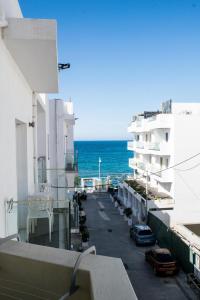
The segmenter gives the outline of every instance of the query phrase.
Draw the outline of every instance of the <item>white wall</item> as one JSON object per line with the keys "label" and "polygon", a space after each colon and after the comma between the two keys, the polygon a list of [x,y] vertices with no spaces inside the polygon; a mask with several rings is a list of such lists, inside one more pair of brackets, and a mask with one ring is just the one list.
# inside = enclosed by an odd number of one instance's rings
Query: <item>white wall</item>
{"label": "white wall", "polygon": [[[52,184],[60,187],[65,186],[71,187],[74,186],[74,182],[75,172],[71,172],[67,173],[65,169],[66,167],[66,163],[65,156],[70,156],[74,151],[74,122],[73,107],[72,102],[64,102],[64,100],[58,99],[49,100],[49,116],[50,124],[49,122],[50,134],[50,170],[51,182]],[[54,195],[55,199],[56,197],[63,198],[64,196],[62,192],[64,192],[64,189],[56,195],[56,189]]]}
{"label": "white wall", "polygon": [[[4,206],[5,201],[11,198],[17,201],[17,181],[16,158],[16,137],[15,122],[17,120],[25,124],[27,132],[27,171],[28,177],[27,181],[28,185],[28,189],[31,193],[34,189],[33,174],[33,145],[32,147],[33,140],[32,131],[33,131],[32,127],[28,127],[28,123],[32,121],[32,92],[26,81],[5,46],[0,35],[0,80],[1,84],[0,91],[0,99],[1,103],[0,116],[0,135],[1,139],[0,158],[0,166],[1,164],[0,173],[1,184],[0,193],[0,237],[1,237],[14,232],[8,232],[5,227],[5,220],[6,216]],[[13,215],[13,222],[16,222],[17,214]]]}
{"label": "white wall", "polygon": [[0,0],[0,11],[3,11],[5,13],[5,17],[8,18],[20,18],[22,17],[22,13],[19,5],[18,0]]}
{"label": "white wall", "polygon": [[[199,221],[200,212],[200,184],[199,182],[200,166],[197,165],[200,164],[200,156],[199,156],[177,167],[174,170],[174,187],[175,208],[177,215],[177,220],[180,222],[185,222],[186,219],[188,223],[190,215],[190,222],[194,222]],[[198,129],[200,122],[200,115],[178,115],[175,117],[174,130],[174,134],[176,138],[174,145],[174,164],[178,163],[200,152],[200,135]],[[199,213],[196,214],[197,210]]]}

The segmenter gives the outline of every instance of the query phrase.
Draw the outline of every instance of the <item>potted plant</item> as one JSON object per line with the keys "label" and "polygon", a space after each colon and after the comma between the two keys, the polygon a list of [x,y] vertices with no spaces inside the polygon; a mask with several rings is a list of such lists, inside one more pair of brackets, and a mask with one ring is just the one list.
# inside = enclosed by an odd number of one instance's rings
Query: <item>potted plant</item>
{"label": "potted plant", "polygon": [[130,217],[132,214],[132,210],[129,206],[127,209],[126,207],[126,212],[125,212],[127,217]]}
{"label": "potted plant", "polygon": [[87,226],[82,232],[82,244],[83,248],[84,248],[88,247],[89,235],[89,231],[87,230]]}
{"label": "potted plant", "polygon": [[124,209],[124,216],[125,214],[124,218],[126,221],[131,217],[132,213],[132,209],[129,207],[128,207]]}
{"label": "potted plant", "polygon": [[82,225],[86,223],[86,215],[80,215],[79,218],[79,224]]}
{"label": "potted plant", "polygon": [[87,230],[87,226],[83,224],[80,224],[79,229],[81,234],[85,231]]}
{"label": "potted plant", "polygon": [[123,211],[124,219],[126,222],[128,219],[126,215],[126,207]]}
{"label": "potted plant", "polygon": [[132,226],[132,222],[133,224],[131,216],[129,217],[128,218],[128,226]]}

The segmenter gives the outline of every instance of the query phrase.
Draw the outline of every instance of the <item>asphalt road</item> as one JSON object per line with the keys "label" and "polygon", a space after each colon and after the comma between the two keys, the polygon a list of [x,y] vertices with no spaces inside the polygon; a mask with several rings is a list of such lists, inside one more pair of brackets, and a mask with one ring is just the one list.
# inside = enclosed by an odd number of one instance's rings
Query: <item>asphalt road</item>
{"label": "asphalt road", "polygon": [[119,211],[114,206],[110,199],[110,195],[106,193],[89,194],[88,199],[83,204],[85,210],[87,215],[87,224],[90,234],[90,245],[95,245],[97,250],[97,254],[121,258],[123,262],[135,291],[139,300],[145,300],[149,299],[156,300],[174,300],[197,299],[195,295],[192,293],[187,294],[184,289],[184,283],[180,285],[181,280],[185,280],[185,275],[179,275],[171,277],[159,277],[155,276],[151,267],[144,261],[144,252],[150,247],[137,247],[133,241],[129,237],[129,231],[127,223],[124,219],[124,217],[119,215]]}

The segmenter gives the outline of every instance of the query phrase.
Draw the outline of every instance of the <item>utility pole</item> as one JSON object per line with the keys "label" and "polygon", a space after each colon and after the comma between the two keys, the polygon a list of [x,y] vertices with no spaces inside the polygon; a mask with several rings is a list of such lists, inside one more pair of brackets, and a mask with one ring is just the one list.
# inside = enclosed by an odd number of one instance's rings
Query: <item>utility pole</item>
{"label": "utility pole", "polygon": [[145,189],[146,197],[147,199],[148,191],[148,172],[146,169],[146,182]]}
{"label": "utility pole", "polygon": [[99,181],[101,177],[101,161],[102,163],[100,156],[99,159]]}

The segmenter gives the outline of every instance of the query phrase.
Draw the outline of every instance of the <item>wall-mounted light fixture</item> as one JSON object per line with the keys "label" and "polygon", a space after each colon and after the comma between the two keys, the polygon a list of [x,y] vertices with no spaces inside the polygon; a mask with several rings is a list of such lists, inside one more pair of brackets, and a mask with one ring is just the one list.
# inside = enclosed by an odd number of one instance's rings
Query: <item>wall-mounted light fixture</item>
{"label": "wall-mounted light fixture", "polygon": [[63,70],[71,68],[70,67],[70,63],[59,63],[58,65],[58,69],[59,71]]}
{"label": "wall-mounted light fixture", "polygon": [[35,122],[33,121],[34,122],[29,122],[29,127],[35,127]]}

